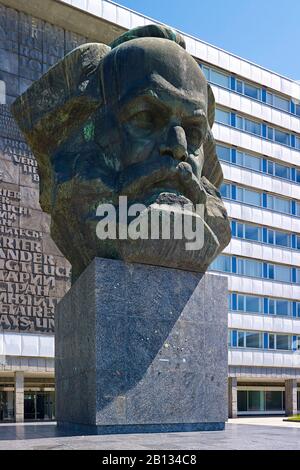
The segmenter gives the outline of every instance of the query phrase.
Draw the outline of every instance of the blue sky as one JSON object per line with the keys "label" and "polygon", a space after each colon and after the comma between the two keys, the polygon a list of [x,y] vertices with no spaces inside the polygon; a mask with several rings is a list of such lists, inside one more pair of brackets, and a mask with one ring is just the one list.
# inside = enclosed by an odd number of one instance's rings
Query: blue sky
{"label": "blue sky", "polygon": [[293,79],[300,80],[300,0],[294,0],[117,0],[119,4],[151,17],[226,50]]}

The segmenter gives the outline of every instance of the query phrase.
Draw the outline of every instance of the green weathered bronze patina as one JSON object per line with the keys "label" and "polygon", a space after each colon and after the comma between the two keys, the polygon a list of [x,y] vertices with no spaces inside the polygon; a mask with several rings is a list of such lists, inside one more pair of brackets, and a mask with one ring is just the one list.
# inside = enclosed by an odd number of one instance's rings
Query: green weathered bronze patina
{"label": "green weathered bronze patina", "polygon": [[[195,60],[186,52],[183,38],[171,29],[151,25],[129,31],[115,41],[110,47],[102,44],[85,44],[71,52],[36,82],[14,103],[12,110],[38,161],[41,182],[40,199],[42,209],[52,215],[51,235],[72,266],[75,279],[96,256],[203,272],[230,241],[230,229],[226,211],[218,190],[223,178],[211,130],[214,120],[215,103],[212,91]],[[154,207],[166,211],[179,203],[203,204],[205,208],[203,218],[205,242],[203,249],[188,252],[184,249],[185,241],[175,240],[99,240],[96,235],[96,209],[100,203],[113,203],[117,208],[119,195],[126,195],[129,203],[142,203],[148,208]]]}

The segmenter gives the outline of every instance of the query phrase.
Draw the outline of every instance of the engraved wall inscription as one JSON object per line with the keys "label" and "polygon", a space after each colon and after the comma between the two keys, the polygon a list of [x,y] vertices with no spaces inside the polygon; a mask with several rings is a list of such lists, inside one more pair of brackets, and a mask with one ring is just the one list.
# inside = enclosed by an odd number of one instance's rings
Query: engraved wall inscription
{"label": "engraved wall inscription", "polygon": [[4,84],[0,90],[5,90],[5,96],[0,102],[0,331],[40,333],[54,334],[54,312],[59,299],[63,297],[70,285],[71,268],[50,237],[50,217],[42,211],[39,204],[39,178],[37,161],[25,141],[10,112],[10,105],[18,95],[22,93],[37,79],[69,51],[88,39],[33,17],[6,7],[0,4],[0,81]]}

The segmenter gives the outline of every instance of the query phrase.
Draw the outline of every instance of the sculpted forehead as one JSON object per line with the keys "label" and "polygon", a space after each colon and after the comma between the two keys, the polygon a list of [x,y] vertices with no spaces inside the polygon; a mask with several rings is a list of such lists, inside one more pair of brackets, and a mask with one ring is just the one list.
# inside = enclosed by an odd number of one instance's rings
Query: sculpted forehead
{"label": "sculpted forehead", "polygon": [[183,95],[193,100],[207,103],[207,82],[198,65],[194,59],[181,47],[175,43],[164,39],[156,38],[142,38],[133,40],[123,44],[110,52],[104,59],[101,65],[101,78],[103,82],[103,86],[106,104],[121,102],[132,94],[134,95],[140,89],[145,89],[149,87],[157,89],[169,89],[173,92],[177,90]]}

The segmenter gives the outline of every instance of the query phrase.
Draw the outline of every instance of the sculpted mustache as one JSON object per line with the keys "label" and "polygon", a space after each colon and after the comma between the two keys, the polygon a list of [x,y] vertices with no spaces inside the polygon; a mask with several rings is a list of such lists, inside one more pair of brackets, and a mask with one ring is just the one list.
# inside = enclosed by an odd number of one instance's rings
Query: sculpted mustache
{"label": "sculpted mustache", "polygon": [[134,196],[144,193],[155,185],[166,182],[177,182],[184,190],[184,195],[191,199],[194,204],[205,203],[205,191],[201,183],[192,171],[192,166],[186,162],[177,162],[171,157],[165,156],[159,160],[143,162],[143,164],[135,166],[135,171],[130,167],[121,172],[118,179],[118,195]]}

